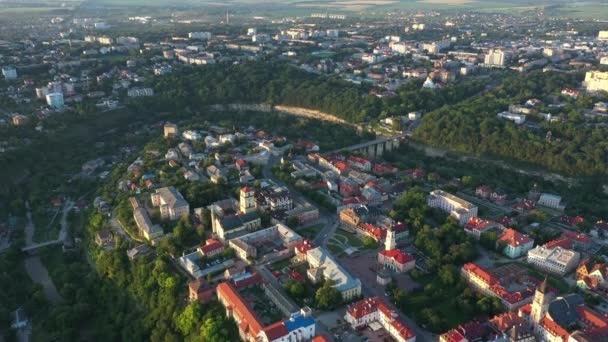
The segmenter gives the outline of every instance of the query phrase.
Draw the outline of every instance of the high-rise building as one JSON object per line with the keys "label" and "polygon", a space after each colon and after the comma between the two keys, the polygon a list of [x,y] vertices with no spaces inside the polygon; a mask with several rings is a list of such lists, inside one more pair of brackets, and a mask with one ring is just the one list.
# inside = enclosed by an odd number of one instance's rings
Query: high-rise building
{"label": "high-rise building", "polygon": [[598,35],[598,39],[601,40],[608,40],[608,31],[599,31]]}
{"label": "high-rise building", "polygon": [[484,60],[484,64],[491,66],[504,66],[506,63],[507,56],[505,52],[501,50],[497,49],[493,49],[487,52]]}

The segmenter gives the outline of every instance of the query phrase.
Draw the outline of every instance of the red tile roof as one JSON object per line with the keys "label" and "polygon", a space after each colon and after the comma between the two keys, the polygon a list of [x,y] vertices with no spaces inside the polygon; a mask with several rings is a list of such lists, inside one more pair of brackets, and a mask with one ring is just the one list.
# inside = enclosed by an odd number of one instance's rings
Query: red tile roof
{"label": "red tile roof", "polygon": [[288,272],[290,277],[295,281],[297,282],[301,282],[305,281],[305,277],[301,274],[299,272],[292,270],[291,270]]}
{"label": "red tile roof", "polygon": [[295,245],[294,249],[295,248],[297,254],[305,254],[310,250],[315,248],[315,246],[308,240],[304,240],[303,242],[296,245]]}
{"label": "red tile roof", "polygon": [[512,228],[504,229],[503,233],[498,240],[504,242],[513,247],[516,247],[528,244],[534,240],[524,234],[522,234]]}
{"label": "red tile roof", "polygon": [[390,165],[382,164],[377,164],[373,166],[373,171],[378,174],[392,173],[396,173],[398,170],[399,169],[395,167]]}
{"label": "red tile roof", "polygon": [[492,222],[485,220],[482,219],[478,217],[471,217],[465,226],[465,229],[470,230],[475,230],[483,232],[485,230],[492,227],[493,226]]}
{"label": "red tile roof", "polygon": [[544,246],[545,247],[549,249],[552,249],[559,246],[565,249],[572,249],[573,243],[570,239],[563,237],[556,239],[546,243]]}
{"label": "red tile roof", "polygon": [[367,201],[365,197],[363,196],[358,196],[354,197],[351,197],[343,200],[342,204],[345,205],[355,204],[366,203]]}
{"label": "red tile roof", "polygon": [[288,334],[289,332],[287,328],[283,322],[281,321],[278,322],[270,325],[263,329],[263,331],[268,338],[269,341],[273,341],[278,339]]}
{"label": "red tile roof", "polygon": [[414,257],[406,253],[396,249],[393,249],[389,250],[383,250],[378,253],[384,256],[394,260],[398,263],[401,264],[405,264],[414,260],[415,260]]}
{"label": "red tile roof", "polygon": [[386,230],[383,229],[374,225],[366,223],[361,223],[356,227],[359,229],[373,236],[377,241],[382,239],[386,237]]}
{"label": "red tile roof", "polygon": [[465,340],[466,339],[464,335],[457,329],[452,329],[447,332],[441,335],[441,339],[445,340],[447,342],[460,342]]}
{"label": "red tile roof", "polygon": [[233,310],[233,315],[238,318],[238,321],[241,321],[240,326],[241,330],[248,332],[253,336],[257,336],[263,328],[263,324],[256,314],[244,300],[237,291],[230,283],[222,282],[217,287],[218,295],[222,297],[226,300],[227,309],[229,308]]}
{"label": "red tile roof", "polygon": [[219,241],[215,239],[207,239],[205,245],[200,247],[201,252],[205,255],[207,255],[216,251],[224,248],[224,245]]}
{"label": "red tile roof", "polygon": [[504,332],[510,329],[514,326],[524,324],[525,321],[514,312],[507,312],[509,313],[500,314],[489,320],[491,324],[492,323],[500,332]]}
{"label": "red tile roof", "polygon": [[245,167],[247,166],[247,162],[245,160],[239,159],[235,161],[236,165],[240,168]]}
{"label": "red tile roof", "polygon": [[369,298],[366,298],[353,304],[353,305],[349,307],[347,311],[349,315],[350,315],[356,319],[359,319],[378,310],[378,304],[383,301],[378,297],[373,297]]}
{"label": "red tile roof", "polygon": [[592,242],[592,239],[588,236],[584,234],[570,231],[564,231],[562,235],[564,237],[577,242],[587,244]]}
{"label": "red tile roof", "polygon": [[530,315],[531,313],[531,308],[532,310],[531,304],[527,304],[519,308],[519,312],[523,313],[521,314]]}

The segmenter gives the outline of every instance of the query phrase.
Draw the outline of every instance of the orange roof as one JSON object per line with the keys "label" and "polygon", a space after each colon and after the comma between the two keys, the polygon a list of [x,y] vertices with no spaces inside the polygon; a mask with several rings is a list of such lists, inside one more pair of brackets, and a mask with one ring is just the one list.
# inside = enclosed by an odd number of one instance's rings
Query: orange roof
{"label": "orange roof", "polygon": [[518,316],[515,312],[510,312],[498,315],[491,319],[490,321],[500,332],[504,332],[512,328],[513,326],[523,324],[524,320]]}
{"label": "orange roof", "polygon": [[504,242],[513,247],[516,247],[528,244],[534,240],[524,234],[522,234],[511,228],[507,228],[503,233],[499,239],[500,241]]}
{"label": "orange roof", "polygon": [[400,321],[400,320],[396,319],[391,322],[392,327],[398,332],[398,334],[406,340],[416,336],[415,335],[411,329],[405,325]]}
{"label": "orange roof", "polygon": [[330,342],[330,339],[328,338],[324,335],[316,335],[312,340],[312,342]]}
{"label": "orange roof", "polygon": [[546,316],[545,316],[541,322],[541,326],[549,333],[553,336],[557,337],[561,337],[565,342],[568,338],[570,334],[563,328],[558,324]]}
{"label": "orange roof", "polygon": [[227,303],[227,307],[231,307],[233,311],[233,315],[240,321],[240,329],[246,332],[250,332],[252,336],[257,336],[263,328],[263,324],[255,313],[243,299],[238,292],[230,283],[223,282],[217,285],[217,291],[218,295],[224,298]]}
{"label": "orange roof", "polygon": [[595,328],[604,328],[608,327],[608,317],[603,317],[594,312],[587,307],[583,306],[576,307],[576,310],[580,319],[584,322],[591,325]]}
{"label": "orange roof", "polygon": [[483,279],[486,284],[491,285],[499,283],[499,282],[498,278],[488,271],[484,269],[473,263],[468,263],[463,266],[463,268],[469,273],[471,273],[482,279]]}

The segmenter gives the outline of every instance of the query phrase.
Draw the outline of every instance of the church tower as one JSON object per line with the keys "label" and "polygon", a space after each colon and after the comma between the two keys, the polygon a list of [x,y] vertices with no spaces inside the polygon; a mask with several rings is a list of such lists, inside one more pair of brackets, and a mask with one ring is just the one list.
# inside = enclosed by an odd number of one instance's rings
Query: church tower
{"label": "church tower", "polygon": [[396,239],[395,232],[392,226],[390,226],[387,230],[386,234],[385,243],[385,250],[392,250],[396,248]]}
{"label": "church tower", "polygon": [[255,193],[254,189],[248,186],[246,186],[240,189],[240,199],[239,204],[241,212],[246,214],[252,212],[256,210],[256,206]]}
{"label": "church tower", "polygon": [[536,290],[533,301],[531,311],[531,319],[532,323],[536,328],[547,312],[549,305],[554,298],[553,293],[547,290],[547,276],[544,280]]}

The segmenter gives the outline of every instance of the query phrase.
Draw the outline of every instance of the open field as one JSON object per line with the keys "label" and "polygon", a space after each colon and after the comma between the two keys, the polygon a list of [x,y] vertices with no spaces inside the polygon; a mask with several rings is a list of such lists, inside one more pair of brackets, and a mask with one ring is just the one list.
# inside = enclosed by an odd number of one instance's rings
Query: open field
{"label": "open field", "polygon": [[153,10],[158,10],[164,7],[175,10],[188,8],[190,10],[209,8],[242,8],[254,10],[256,15],[290,15],[307,16],[311,13],[318,11],[330,11],[334,12],[370,15],[377,15],[389,10],[407,10],[411,11],[426,10],[458,10],[514,14],[542,10],[547,15],[557,17],[602,18],[608,17],[608,4],[602,0],[577,1],[557,0],[541,0],[537,1],[529,0],[227,0],[223,1],[213,0],[80,0],[61,1],[57,0],[46,0],[38,1],[29,0],[25,1],[0,2],[0,15],[32,15],[40,13],[67,11],[80,7],[81,9],[107,7],[116,9],[130,7],[139,9],[146,8]]}

